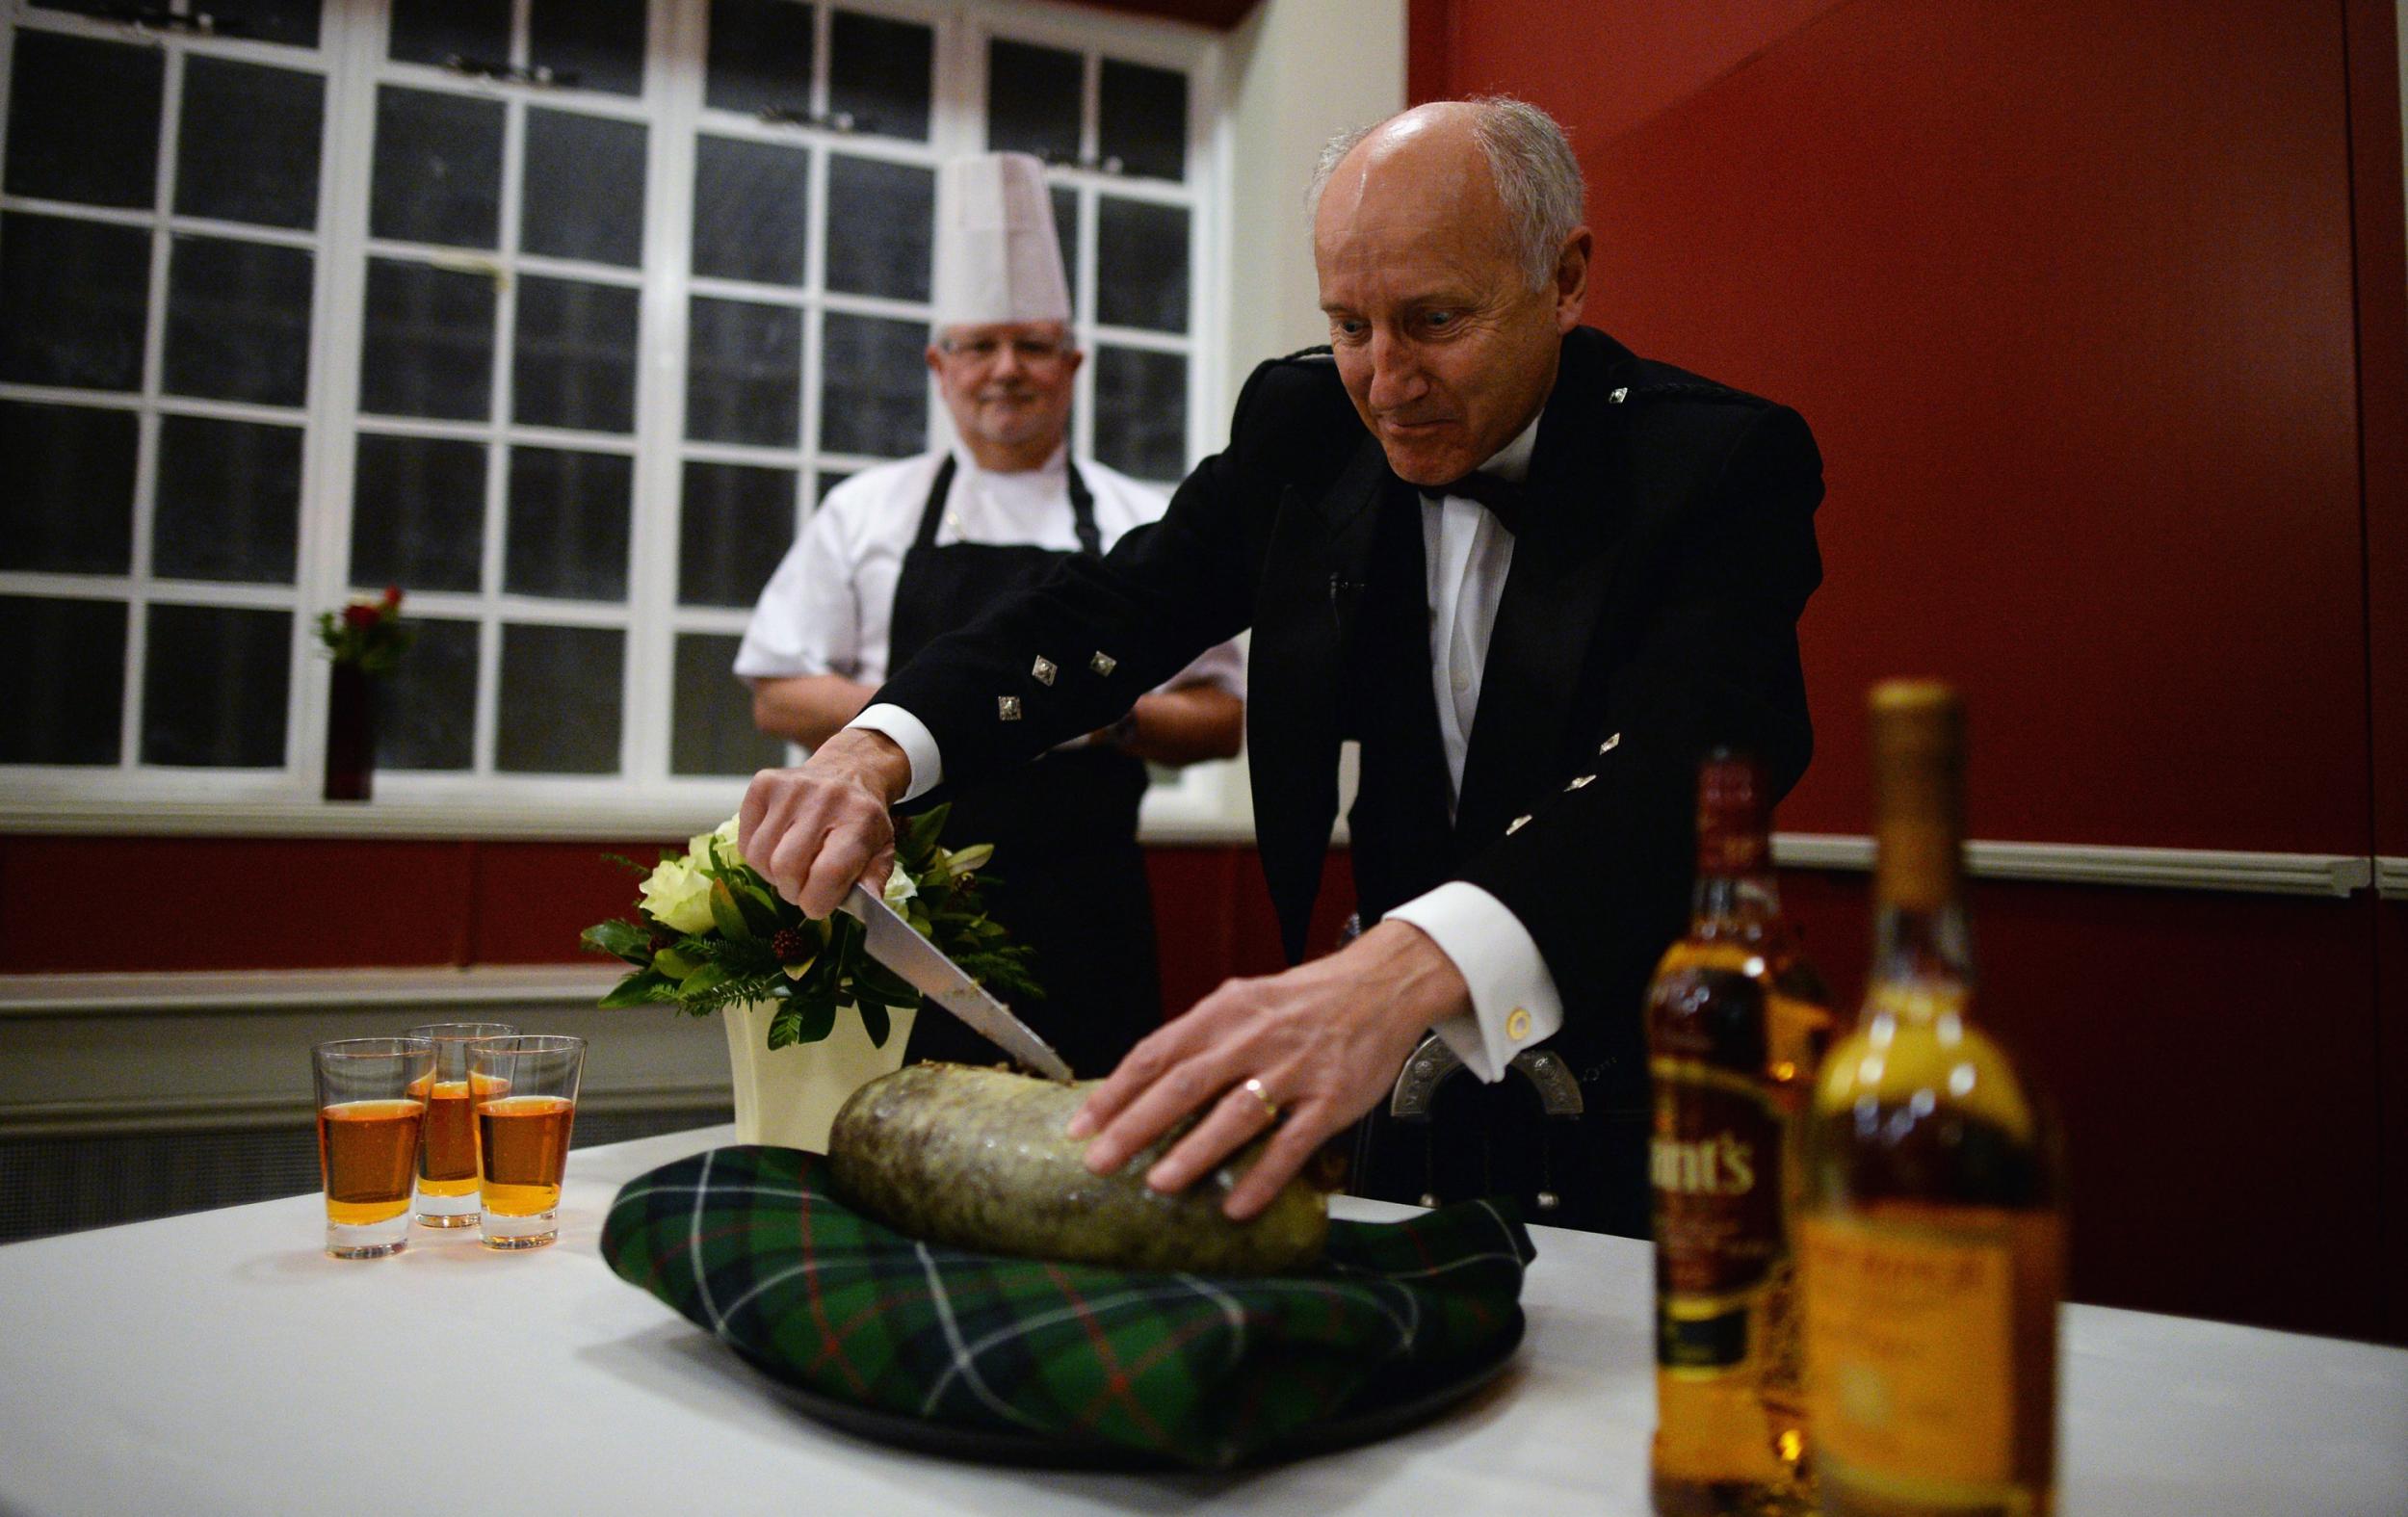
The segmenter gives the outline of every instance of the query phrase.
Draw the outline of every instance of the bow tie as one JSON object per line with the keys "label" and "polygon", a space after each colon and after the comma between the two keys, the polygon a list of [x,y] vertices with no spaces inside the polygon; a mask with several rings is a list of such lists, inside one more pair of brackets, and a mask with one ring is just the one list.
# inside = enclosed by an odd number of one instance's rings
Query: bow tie
{"label": "bow tie", "polygon": [[1477,470],[1444,485],[1419,488],[1424,499],[1435,503],[1450,495],[1471,499],[1489,510],[1507,532],[1519,537],[1532,519],[1535,508],[1526,484]]}

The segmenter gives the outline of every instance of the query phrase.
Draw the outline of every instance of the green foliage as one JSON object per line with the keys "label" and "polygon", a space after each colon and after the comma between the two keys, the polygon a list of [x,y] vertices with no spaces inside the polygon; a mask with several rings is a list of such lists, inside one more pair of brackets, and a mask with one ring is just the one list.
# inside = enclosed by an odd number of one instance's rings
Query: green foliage
{"label": "green foliage", "polygon": [[[776,1004],[766,1039],[771,1050],[828,1037],[843,1007],[855,1007],[872,1041],[881,1047],[892,1033],[891,1011],[918,1006],[919,993],[866,953],[862,925],[841,912],[822,922],[809,921],[719,839],[704,835],[690,854],[664,853],[663,866],[688,862],[713,880],[710,929],[695,933],[673,930],[639,907],[633,920],[614,920],[587,929],[580,940],[587,950],[619,958],[634,967],[599,1003],[606,1007],[663,1003],[700,1016],[756,1001]],[[949,850],[938,843],[950,807],[940,806],[898,823],[896,867],[913,880],[918,893],[899,905],[901,913],[982,985],[1005,999],[1042,999],[1043,992],[1027,975],[1028,951],[986,916],[981,889],[994,881],[975,874],[993,853],[989,844]],[[784,931],[800,932],[819,946],[806,962],[781,964],[772,941]],[[647,876],[652,871],[617,858]]]}

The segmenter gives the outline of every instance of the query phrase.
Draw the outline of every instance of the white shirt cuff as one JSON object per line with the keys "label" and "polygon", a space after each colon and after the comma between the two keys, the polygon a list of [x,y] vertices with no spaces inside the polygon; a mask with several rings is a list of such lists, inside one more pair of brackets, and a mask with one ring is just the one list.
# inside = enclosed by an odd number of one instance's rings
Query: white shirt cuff
{"label": "white shirt cuff", "polygon": [[908,711],[892,703],[876,703],[867,707],[846,726],[879,732],[894,741],[904,752],[910,764],[910,784],[897,803],[917,799],[942,780],[941,759],[934,737],[925,724]]}
{"label": "white shirt cuff", "polygon": [[1528,929],[1495,896],[1469,882],[1452,881],[1387,912],[1385,917],[1409,923],[1430,937],[1449,957],[1469,985],[1474,1010],[1438,1022],[1432,1028],[1469,1070],[1485,1083],[1500,1080],[1513,1056],[1554,1034],[1562,1025],[1562,1002],[1553,978]]}

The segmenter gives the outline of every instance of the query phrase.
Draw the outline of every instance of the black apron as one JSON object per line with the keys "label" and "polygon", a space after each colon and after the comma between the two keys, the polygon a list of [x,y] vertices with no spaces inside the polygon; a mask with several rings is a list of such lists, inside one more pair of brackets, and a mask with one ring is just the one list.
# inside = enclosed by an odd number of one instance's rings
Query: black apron
{"label": "black apron", "polygon": [[[1047,753],[1020,771],[964,789],[948,786],[916,808],[950,798],[952,810],[941,840],[950,847],[993,843],[982,894],[990,914],[1035,954],[1030,971],[1047,996],[1011,1006],[1084,1078],[1107,1075],[1137,1041],[1160,1024],[1162,1011],[1153,909],[1136,824],[1148,772],[1140,761],[1116,749],[1086,747]],[[931,641],[1048,573],[1065,554],[1034,546],[935,541],[956,468],[949,455],[936,474],[895,587],[888,667],[899,669]],[[925,1006],[915,1020],[906,1057],[988,1064],[1007,1059],[1004,1052],[942,1010]],[[1073,463],[1066,480],[1081,552],[1101,556],[1092,497]]]}

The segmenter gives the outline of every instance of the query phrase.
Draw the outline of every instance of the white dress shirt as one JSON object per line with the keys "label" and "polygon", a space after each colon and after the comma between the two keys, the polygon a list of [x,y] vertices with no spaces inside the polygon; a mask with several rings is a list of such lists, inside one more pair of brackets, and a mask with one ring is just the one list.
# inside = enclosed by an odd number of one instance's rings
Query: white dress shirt
{"label": "white dress shirt", "polygon": [[[1408,922],[1427,935],[1453,963],[1471,990],[1472,1010],[1434,1024],[1433,1030],[1475,1075],[1486,1082],[1500,1080],[1514,1054],[1554,1034],[1562,1025],[1562,1000],[1536,944],[1521,922],[1491,893],[1466,881],[1450,881],[1387,912],[1389,918]],[[1451,815],[1459,792],[1496,613],[1511,562],[1514,538],[1484,507],[1467,497],[1449,495],[1422,506],[1433,690],[1449,774]],[[882,732],[903,748],[912,768],[908,800],[941,780],[941,756],[927,725],[903,708],[879,703],[867,708],[851,725]],[[1526,479],[1539,423],[1535,421],[1482,466],[1483,471],[1514,482]]]}

